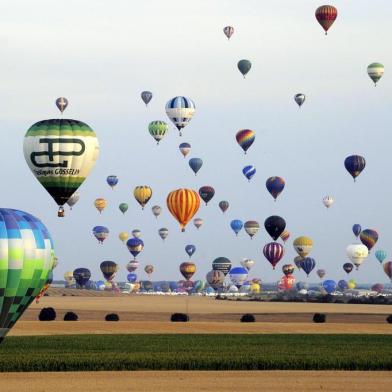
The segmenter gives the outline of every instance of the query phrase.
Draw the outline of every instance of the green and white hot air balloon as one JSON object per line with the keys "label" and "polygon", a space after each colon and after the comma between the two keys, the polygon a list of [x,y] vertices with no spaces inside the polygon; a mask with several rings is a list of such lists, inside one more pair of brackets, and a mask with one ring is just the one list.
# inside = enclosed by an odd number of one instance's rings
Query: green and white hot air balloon
{"label": "green and white hot air balloon", "polygon": [[157,141],[157,145],[159,145],[159,143],[163,138],[168,130],[168,125],[166,122],[162,121],[153,121],[149,124],[148,128],[150,135]]}
{"label": "green and white hot air balloon", "polygon": [[383,64],[379,63],[371,63],[367,68],[367,72],[370,78],[372,79],[376,86],[378,81],[380,80],[384,73],[384,68]]}
{"label": "green and white hot air balloon", "polygon": [[27,164],[37,179],[57,203],[59,207],[58,216],[64,216],[64,205],[84,181],[94,166],[99,154],[99,144],[95,132],[86,124],[78,120],[62,119],[51,119],[38,122],[31,126],[24,137],[24,154]]}
{"label": "green and white hot air balloon", "polygon": [[55,259],[53,243],[49,232],[40,220],[26,212],[10,209],[0,208],[0,343],[5,336],[45,285],[53,268]]}

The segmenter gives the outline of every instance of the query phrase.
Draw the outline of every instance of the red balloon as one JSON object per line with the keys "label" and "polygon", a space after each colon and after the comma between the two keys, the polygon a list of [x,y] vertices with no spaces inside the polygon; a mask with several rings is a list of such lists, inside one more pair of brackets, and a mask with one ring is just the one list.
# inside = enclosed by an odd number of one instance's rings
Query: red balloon
{"label": "red balloon", "polygon": [[334,22],[336,20],[338,13],[337,9],[333,6],[327,5],[323,5],[316,9],[315,16],[320,25],[322,26],[324,30],[327,36],[327,32]]}
{"label": "red balloon", "polygon": [[279,243],[275,242],[271,242],[271,243],[266,244],[263,249],[263,253],[264,255],[271,264],[273,267],[274,270],[276,265],[280,260],[281,260],[284,254],[284,247]]}
{"label": "red balloon", "polygon": [[278,285],[278,288],[281,290],[289,290],[294,286],[295,282],[296,281],[294,276],[292,275],[288,275],[282,277]]}

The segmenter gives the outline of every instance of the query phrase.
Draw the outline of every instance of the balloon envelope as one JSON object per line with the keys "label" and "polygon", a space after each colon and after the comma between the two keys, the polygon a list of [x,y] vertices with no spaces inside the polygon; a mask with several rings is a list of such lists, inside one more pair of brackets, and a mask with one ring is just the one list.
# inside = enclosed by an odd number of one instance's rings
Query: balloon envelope
{"label": "balloon envelope", "polygon": [[212,263],[212,269],[215,271],[220,271],[226,276],[230,270],[232,265],[230,260],[228,258],[224,257],[217,257]]}
{"label": "balloon envelope", "polygon": [[191,158],[189,161],[189,165],[192,170],[195,174],[196,175],[198,171],[199,171],[203,164],[203,162],[201,158]]}
{"label": "balloon envelope", "polygon": [[238,288],[240,288],[246,280],[248,276],[248,272],[246,268],[240,267],[235,267],[230,270],[229,274],[231,282]]}
{"label": "balloon envelope", "polygon": [[146,107],[151,100],[153,96],[152,92],[148,91],[144,91],[141,93],[141,97],[143,101],[146,105]]}
{"label": "balloon envelope", "polygon": [[332,294],[336,289],[337,285],[335,281],[333,280],[324,280],[322,284],[324,289],[328,294]]}
{"label": "balloon envelope", "polygon": [[324,30],[327,36],[327,32],[334,22],[336,20],[338,13],[337,9],[333,6],[329,5],[324,5],[322,6],[321,6],[316,9],[315,16],[317,20]]}
{"label": "balloon envelope", "polygon": [[140,238],[137,238],[133,237],[135,238],[130,238],[127,242],[127,247],[130,253],[135,257],[142,251],[144,247],[144,243],[143,242]]}
{"label": "balloon envelope", "polygon": [[300,108],[305,101],[305,95],[301,93],[299,93],[294,96],[294,100]]}
{"label": "balloon envelope", "polygon": [[245,79],[245,77],[250,70],[252,65],[250,61],[246,59],[241,59],[237,64],[237,66],[239,70],[244,77]]}
{"label": "balloon envelope", "polygon": [[285,186],[285,182],[283,178],[281,177],[275,176],[267,179],[266,183],[266,187],[268,191],[272,196],[276,201],[277,198],[283,190]]}
{"label": "balloon envelope", "polygon": [[376,86],[378,81],[380,80],[384,73],[384,68],[383,64],[375,62],[377,63],[375,63],[370,64],[367,68],[367,72],[370,78],[371,78],[375,85]]}
{"label": "balloon envelope", "polygon": [[243,222],[241,220],[235,219],[231,221],[230,224],[231,229],[232,229],[237,236],[239,232],[240,232],[243,227]]}
{"label": "balloon envelope", "polygon": [[78,268],[73,271],[73,276],[76,282],[80,287],[84,287],[89,280],[91,276],[91,273],[89,269],[85,268]]}
{"label": "balloon envelope", "polygon": [[276,242],[272,242],[267,244],[266,244],[263,249],[263,254],[273,267],[274,270],[277,264],[282,258],[284,254],[284,249],[282,245]]}
{"label": "balloon envelope", "polygon": [[113,280],[116,272],[118,271],[118,264],[112,261],[104,261],[100,264],[100,268],[103,275],[106,280],[109,281]]}
{"label": "balloon envelope", "polygon": [[63,113],[64,111],[67,107],[69,102],[68,102],[67,98],[63,97],[60,97],[56,99],[55,103],[60,112]]}
{"label": "balloon envelope", "polygon": [[238,131],[236,135],[236,138],[237,142],[243,150],[246,155],[247,150],[250,148],[253,143],[255,139],[255,135],[254,131],[247,129],[243,129],[239,131]]}
{"label": "balloon envelope", "polygon": [[366,163],[365,158],[359,155],[353,155],[347,157],[344,162],[345,167],[347,171],[348,171],[355,181],[356,177],[358,177],[364,169],[366,165]]}
{"label": "balloon envelope", "polygon": [[194,254],[196,250],[196,246],[191,244],[185,246],[185,250],[188,256],[190,257]]}
{"label": "balloon envelope", "polygon": [[301,262],[301,267],[307,275],[308,276],[315,267],[316,263],[314,259],[309,257],[305,257]]}
{"label": "balloon envelope", "polygon": [[352,228],[353,234],[354,234],[357,239],[359,235],[362,229],[361,230],[361,225],[357,224],[354,224]]}
{"label": "balloon envelope", "polygon": [[367,247],[369,251],[373,248],[376,243],[378,239],[378,234],[376,230],[370,229],[364,229],[366,230],[362,230],[359,237],[360,237],[361,242]]}
{"label": "balloon envelope", "polygon": [[196,266],[193,262],[187,261],[189,262],[185,262],[180,265],[180,271],[181,273],[187,281],[189,281],[196,271]]}
{"label": "balloon envelope", "polygon": [[118,183],[118,177],[115,175],[109,175],[107,178],[107,182],[109,186],[113,189]]}
{"label": "balloon envelope", "polygon": [[219,207],[224,214],[225,212],[229,207],[229,202],[227,201],[220,201],[219,203]]}
{"label": "balloon envelope", "polygon": [[227,26],[223,28],[223,31],[226,36],[228,39],[229,40],[233,34],[234,32],[234,27],[230,26]]}
{"label": "balloon envelope", "polygon": [[208,205],[208,203],[213,197],[215,193],[215,191],[213,187],[209,186],[204,186],[199,189],[199,194],[201,199]]}
{"label": "balloon envelope", "polygon": [[180,132],[181,136],[181,131],[190,121],[192,119],[195,112],[195,103],[189,98],[182,96],[178,96],[169,100],[166,105],[166,113],[169,118],[177,128]]}
{"label": "balloon envelope", "polygon": [[282,233],[284,230],[286,226],[286,222],[285,221],[282,217],[278,216],[270,216],[265,220],[264,225],[266,230],[271,237],[276,241]]}

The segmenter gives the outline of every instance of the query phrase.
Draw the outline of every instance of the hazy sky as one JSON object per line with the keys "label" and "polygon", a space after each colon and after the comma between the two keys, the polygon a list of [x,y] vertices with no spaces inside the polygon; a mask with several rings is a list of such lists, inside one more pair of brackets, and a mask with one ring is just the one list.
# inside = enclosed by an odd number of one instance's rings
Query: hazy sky
{"label": "hazy sky", "polygon": [[[389,68],[392,58],[389,42],[392,5],[388,0],[333,1],[340,14],[327,37],[313,16],[321,2],[312,0],[238,1],[201,0],[192,2],[176,0],[110,1],[20,1],[3,1],[0,8],[1,103],[0,120],[3,141],[0,170],[2,181],[1,206],[25,210],[41,218],[52,234],[60,262],[54,278],[61,279],[64,272],[82,266],[90,268],[96,280],[101,278],[99,264],[104,260],[113,260],[122,265],[117,278],[124,281],[127,273],[124,266],[132,257],[118,238],[118,232],[140,228],[146,249],[137,257],[141,265],[138,276],[145,280],[144,265],[152,263],[155,267],[154,279],[179,279],[178,265],[188,259],[183,247],[190,242],[198,247],[193,259],[199,269],[193,279],[203,279],[215,257],[226,256],[237,266],[244,256],[257,261],[250,274],[266,281],[278,280],[282,275],[280,267],[296,256],[291,240],[300,235],[312,236],[317,268],[325,268],[330,279],[346,277],[341,265],[347,261],[345,247],[355,241],[350,228],[355,223],[378,230],[380,235],[376,248],[383,248],[392,255],[390,160],[392,137],[390,98],[392,90]],[[57,219],[57,206],[31,173],[23,157],[23,138],[27,129],[36,121],[59,116],[54,100],[61,95],[71,102],[64,116],[86,122],[96,131],[102,151],[95,168],[80,189],[81,199],[65,219]],[[214,199],[197,214],[206,221],[198,232],[191,223],[184,235],[167,210],[156,220],[150,209],[155,203],[165,207],[167,192],[180,187],[197,188],[210,184],[217,190]],[[284,217],[292,236],[286,247],[286,255],[274,272],[262,253],[263,244],[272,241],[263,228],[251,241],[243,230],[237,239],[228,225],[232,219],[257,220],[263,226],[265,218],[274,214]],[[165,112],[165,101],[177,95],[186,95],[196,102],[196,115],[180,137],[173,125],[159,147],[148,133],[147,124],[154,119],[168,121]],[[388,281],[372,252],[360,269],[349,276],[360,281]],[[367,166],[355,184],[343,165],[344,158],[352,153],[366,156]],[[193,145],[190,157],[202,157],[204,165],[196,178],[178,150],[178,143],[187,141]],[[235,140],[235,133],[244,127],[256,131],[256,141],[245,157]],[[287,187],[275,203],[265,188],[265,179],[274,175],[285,177]],[[143,213],[133,197],[133,187],[144,184],[152,186],[153,196]],[[367,75],[366,66],[374,61],[383,62],[386,72],[376,89]],[[96,224],[108,226],[111,234],[103,246],[99,246],[91,231]],[[247,79],[243,79],[235,64],[242,58],[250,59],[253,65]],[[242,167],[248,164],[256,165],[257,173],[250,184],[242,174]],[[107,198],[109,205],[101,216],[92,205],[96,197]],[[152,90],[154,97],[147,110],[140,98],[141,90]],[[300,111],[293,100],[294,93],[305,92],[307,99]],[[106,183],[108,174],[118,174],[119,185],[112,191]],[[235,33],[229,43],[221,30],[226,24],[235,26]],[[332,209],[326,210],[321,201],[327,193],[336,199]],[[230,209],[223,215],[216,204],[223,199],[230,201]],[[161,226],[171,230],[164,244],[158,235]],[[130,207],[125,217],[118,210],[119,202],[128,202]],[[303,273],[296,273],[298,281],[305,278]]]}

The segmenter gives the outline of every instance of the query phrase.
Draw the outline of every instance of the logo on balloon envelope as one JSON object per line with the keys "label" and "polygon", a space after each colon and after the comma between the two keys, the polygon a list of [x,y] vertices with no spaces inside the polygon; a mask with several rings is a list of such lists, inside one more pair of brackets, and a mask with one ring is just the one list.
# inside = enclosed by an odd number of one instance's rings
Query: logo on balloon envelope
{"label": "logo on balloon envelope", "polygon": [[[75,138],[43,138],[39,140],[40,145],[45,144],[48,146],[46,151],[31,152],[30,158],[33,165],[39,168],[47,167],[56,168],[68,168],[68,160],[64,159],[60,162],[56,163],[49,163],[54,161],[54,157],[61,156],[61,157],[72,156],[80,156],[84,153],[86,148],[85,143],[83,140]],[[75,144],[80,146],[80,149],[76,151],[65,151],[55,150],[54,147],[55,144]],[[47,156],[50,162],[45,162],[41,163],[36,160],[40,157],[45,157]],[[55,173],[58,174],[79,174],[77,173]],[[73,170],[78,172],[80,170]]]}

